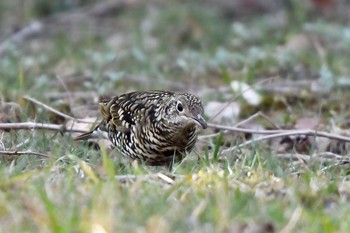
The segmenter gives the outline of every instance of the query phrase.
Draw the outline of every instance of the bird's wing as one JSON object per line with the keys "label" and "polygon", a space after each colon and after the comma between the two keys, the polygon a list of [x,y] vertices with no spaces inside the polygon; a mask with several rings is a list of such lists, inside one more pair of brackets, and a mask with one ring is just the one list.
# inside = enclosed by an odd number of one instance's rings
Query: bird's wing
{"label": "bird's wing", "polygon": [[102,135],[102,133],[98,132],[100,130],[98,130],[101,126],[104,123],[102,122],[97,125],[90,131],[86,133],[84,133],[74,138],[74,140],[78,141],[79,140],[85,140],[93,138],[96,138],[105,137],[106,139],[106,135]]}
{"label": "bird's wing", "polygon": [[131,92],[127,94],[122,95],[111,98],[111,99],[100,102],[99,107],[101,113],[103,117],[101,123],[97,126],[90,132],[79,136],[76,140],[80,140],[89,138],[93,137],[96,131],[108,132],[108,126],[114,128],[118,132],[126,133],[130,131],[131,127],[135,126],[140,127],[149,124],[149,122],[154,122],[157,114],[158,114],[157,109],[159,109],[159,105],[163,102],[162,99],[164,97],[174,95],[170,92],[154,91],[151,92]]}
{"label": "bird's wing", "polygon": [[136,96],[130,95],[124,95],[118,96],[113,98],[108,101],[102,102],[100,104],[100,111],[102,114],[104,119],[110,126],[114,126],[117,131],[122,132],[128,132],[132,126],[136,125],[143,121],[148,106],[145,105],[145,99],[140,99]]}
{"label": "bird's wing", "polygon": [[99,103],[99,109],[101,113],[103,118],[101,122],[93,128],[90,132],[84,133],[76,137],[74,140],[86,140],[92,138],[100,137],[103,133],[108,133],[108,125],[115,129],[116,131],[125,133],[129,131],[130,127],[125,126],[125,122],[123,125],[123,118],[124,120],[123,114],[119,114],[120,111],[118,109],[119,104],[118,97],[115,97],[107,101],[103,101]]}

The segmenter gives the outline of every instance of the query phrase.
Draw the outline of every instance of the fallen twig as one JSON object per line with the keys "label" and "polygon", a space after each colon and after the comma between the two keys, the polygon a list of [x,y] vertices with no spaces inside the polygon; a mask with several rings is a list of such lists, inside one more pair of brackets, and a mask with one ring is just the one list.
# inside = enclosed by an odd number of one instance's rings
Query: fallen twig
{"label": "fallen twig", "polygon": [[350,137],[334,134],[322,131],[313,130],[309,129],[299,130],[257,130],[247,129],[235,127],[231,127],[227,126],[208,123],[208,127],[219,129],[228,130],[228,131],[237,132],[256,134],[263,134],[268,135],[270,136],[263,137],[254,140],[252,141],[257,141],[264,140],[272,138],[287,136],[298,135],[315,136],[324,137],[337,140],[348,142],[350,142]]}
{"label": "fallen twig", "polygon": [[115,178],[119,181],[123,182],[136,179],[138,177],[135,175],[131,174],[127,174],[125,175],[116,175]]}
{"label": "fallen twig", "polygon": [[[243,147],[257,142],[274,138],[289,136],[297,135],[301,135],[319,137],[324,137],[337,140],[348,142],[350,143],[350,137],[343,136],[329,133],[325,132],[306,129],[307,130],[263,130],[259,131],[249,130],[250,133],[261,134],[269,134],[270,131],[270,135],[265,136],[255,139],[250,140],[233,147],[226,149],[221,151],[220,155],[223,155],[234,151],[239,149]],[[244,131],[247,132],[249,131]]]}
{"label": "fallen twig", "polygon": [[154,179],[159,179],[171,185],[174,184],[175,179],[179,179],[183,177],[181,176],[176,176],[173,174],[171,175],[172,177],[165,175],[161,173],[157,173],[157,174],[136,175],[130,174],[123,175],[119,175],[115,176],[116,179],[121,182],[125,182],[131,180],[141,179],[145,180]]}
{"label": "fallen twig", "polygon": [[335,156],[330,156],[324,153],[318,153],[309,155],[294,153],[287,153],[285,154],[277,154],[276,157],[284,159],[294,160],[298,161],[302,160],[301,161],[307,162],[311,160],[317,160],[321,162],[335,162],[339,163],[340,162],[345,163],[349,163],[350,161],[349,157],[332,154]]}
{"label": "fallen twig", "polygon": [[81,120],[81,119],[70,116],[47,105],[31,97],[27,96],[23,96],[23,98],[33,103],[38,105],[38,106],[42,107],[47,110],[66,119],[72,120],[77,122],[88,123],[94,123],[89,121]]}
{"label": "fallen twig", "polygon": [[23,98],[35,104],[36,104],[41,107],[45,108],[45,109],[54,113],[57,115],[58,115],[66,119],[75,120],[76,120],[75,118],[61,112],[53,108],[52,107],[45,104],[31,97],[27,96],[23,96]]}
{"label": "fallen twig", "polygon": [[241,128],[233,126],[228,126],[216,124],[210,123],[208,123],[208,127],[211,128],[223,130],[225,130],[233,132],[247,133],[258,134],[272,134],[279,133],[289,131],[291,130],[257,130]]}
{"label": "fallen twig", "polygon": [[52,100],[66,98],[81,98],[92,99],[97,96],[98,96],[98,93],[90,91],[91,92],[80,92],[76,91],[78,92],[73,92],[69,94],[70,93],[62,92],[54,92],[46,93],[45,92],[44,97],[49,99]]}
{"label": "fallen twig", "polygon": [[157,173],[157,176],[164,181],[169,184],[174,184],[174,179],[172,179],[168,176],[165,175],[161,173]]}
{"label": "fallen twig", "polygon": [[22,122],[20,123],[0,123],[0,130],[12,130],[17,129],[15,130],[22,129],[30,129],[28,130],[35,129],[40,129],[53,130],[65,132],[88,133],[86,132],[90,132],[87,130],[78,129],[71,127],[73,128],[68,128],[64,125],[50,124],[41,123],[29,122]]}
{"label": "fallen twig", "polygon": [[[256,113],[244,120],[239,122],[232,127],[229,128],[232,129],[243,129],[238,127],[247,123],[260,116],[261,117],[277,128],[277,126],[266,116],[262,113],[260,111]],[[199,136],[198,139],[202,140],[205,139],[219,136],[222,133],[227,133],[234,130],[230,130],[225,127],[227,126],[225,126],[214,124],[208,123],[208,126],[217,129],[221,129],[219,128],[224,127],[226,128],[224,131],[212,134]]]}
{"label": "fallen twig", "polygon": [[32,151],[0,151],[0,155],[34,155],[47,158],[51,158],[51,156],[38,152]]}

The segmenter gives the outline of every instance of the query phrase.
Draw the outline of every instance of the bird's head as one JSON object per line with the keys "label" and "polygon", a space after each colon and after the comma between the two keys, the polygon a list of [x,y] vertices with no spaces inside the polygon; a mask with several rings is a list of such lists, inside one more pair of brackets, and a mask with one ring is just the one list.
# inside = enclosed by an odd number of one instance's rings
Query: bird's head
{"label": "bird's head", "polygon": [[191,94],[185,93],[179,93],[170,98],[167,104],[165,111],[165,117],[171,122],[175,125],[182,127],[186,127],[186,126],[195,124],[195,125],[204,129],[207,128],[207,123],[203,117],[204,109],[201,100],[197,97]]}

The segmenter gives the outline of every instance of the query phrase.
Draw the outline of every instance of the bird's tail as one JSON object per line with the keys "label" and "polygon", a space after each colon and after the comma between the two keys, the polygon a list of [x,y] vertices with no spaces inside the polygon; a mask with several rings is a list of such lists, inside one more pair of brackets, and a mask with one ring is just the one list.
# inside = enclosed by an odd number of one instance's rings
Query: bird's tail
{"label": "bird's tail", "polygon": [[93,138],[103,138],[108,139],[108,131],[105,126],[104,122],[101,122],[101,123],[91,130],[90,132],[84,133],[80,135],[73,139],[77,141],[80,140],[85,140]]}
{"label": "bird's tail", "polygon": [[94,134],[93,136],[94,130],[91,131],[86,133],[84,133],[74,138],[75,141],[84,140],[85,140],[89,139],[94,138]]}

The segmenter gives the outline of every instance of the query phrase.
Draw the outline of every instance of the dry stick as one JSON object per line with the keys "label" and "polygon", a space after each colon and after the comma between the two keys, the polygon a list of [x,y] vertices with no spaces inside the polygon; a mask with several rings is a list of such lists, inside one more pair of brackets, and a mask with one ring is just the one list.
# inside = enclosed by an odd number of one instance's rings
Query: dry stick
{"label": "dry stick", "polygon": [[279,129],[281,128],[273,122],[272,119],[271,119],[266,115],[263,113],[259,111],[258,114],[259,112],[259,116],[260,116],[266,121],[271,124],[274,128]]}
{"label": "dry stick", "polygon": [[309,155],[300,154],[296,153],[286,153],[284,154],[276,154],[276,157],[284,159],[288,159],[288,160],[292,159],[296,161],[303,162],[304,164],[304,161],[309,161],[311,158],[311,156]]}
{"label": "dry stick", "polygon": [[66,119],[67,119],[79,122],[86,123],[93,123],[95,122],[86,121],[79,119],[73,117],[59,111],[31,97],[27,96],[23,96],[23,98],[48,110]]}
{"label": "dry stick", "polygon": [[[239,126],[244,124],[260,116],[262,117],[277,128],[278,128],[269,118],[259,111],[248,118],[236,124],[232,127],[220,125],[208,123],[208,127],[214,128],[217,129],[224,129],[220,127],[225,127],[224,131],[217,133],[206,135],[200,136],[197,138],[201,140],[205,139],[219,136],[221,132],[222,133],[227,133],[231,131],[240,132],[239,130],[243,128],[238,128]],[[231,129],[238,129],[236,130],[229,130]]]}
{"label": "dry stick", "polygon": [[297,135],[315,136],[324,137],[337,140],[348,142],[350,142],[350,137],[340,135],[336,134],[332,134],[327,132],[308,129],[296,130],[256,130],[233,127],[232,127],[221,125],[208,123],[208,127],[216,128],[217,129],[228,130],[234,132],[239,132],[255,134],[264,134],[271,135],[269,136],[275,135],[273,138],[278,136],[277,135],[281,135],[278,137],[286,136]]}
{"label": "dry stick", "polygon": [[[228,126],[216,124],[210,123],[208,123],[208,127],[217,129],[230,131],[235,132],[247,133],[258,134],[269,134],[280,133],[288,131],[291,131],[289,130],[257,130],[241,128]],[[294,129],[293,131],[295,131]]]}
{"label": "dry stick", "polygon": [[116,175],[115,178],[119,181],[124,182],[130,180],[132,180],[137,178],[137,176],[133,174],[128,174],[124,175]]}
{"label": "dry stick", "polygon": [[27,96],[23,96],[23,98],[27,100],[44,108],[58,115],[67,119],[73,120],[77,120],[75,118],[61,112],[41,102],[31,97]]}
{"label": "dry stick", "polygon": [[22,147],[30,142],[30,141],[28,138],[22,141],[14,147],[16,147],[16,149],[18,149]]}
{"label": "dry stick", "polygon": [[[225,129],[227,130],[225,130],[221,132],[216,133],[207,135],[200,136],[197,138],[201,140],[205,139],[219,136],[222,133],[227,133],[231,131],[229,130]],[[253,119],[254,119],[259,116],[259,113],[261,112],[258,112],[248,118],[234,125],[233,127],[237,127],[248,122]],[[219,129],[214,126],[218,126],[216,124],[212,124],[208,123],[208,126],[214,128]]]}
{"label": "dry stick", "polygon": [[157,173],[157,176],[164,181],[169,184],[174,184],[174,180],[170,178],[170,177],[165,175],[161,173]]}
{"label": "dry stick", "polygon": [[337,163],[331,164],[328,166],[326,166],[320,169],[320,171],[324,171],[328,170],[333,167],[339,167],[339,165],[343,165],[347,164],[348,167],[349,161],[338,161]]}
{"label": "dry stick", "polygon": [[350,159],[349,155],[341,155],[337,154],[327,151],[323,152],[322,152],[317,155],[320,156],[321,156],[325,158],[328,158],[340,160],[344,160],[346,157],[346,159]]}
{"label": "dry stick", "polygon": [[305,161],[309,161],[312,159],[317,159],[318,161],[325,162],[343,162],[348,163],[350,162],[349,158],[348,158],[344,156],[336,155],[332,157],[333,156],[329,156],[322,154],[324,153],[318,153],[313,155],[309,155],[294,153],[288,153],[284,154],[279,154],[275,155],[279,158],[286,159],[302,160]]}
{"label": "dry stick", "polygon": [[[0,130],[17,129],[43,129],[60,131],[67,132],[71,132],[84,133],[89,132],[86,130],[76,129],[72,128],[74,127],[68,128],[64,125],[47,124],[41,123],[27,122],[23,122],[21,123],[0,123]],[[57,110],[53,109],[53,108],[38,101],[28,96],[26,96],[22,97],[50,111],[67,119],[73,120],[74,121],[78,121],[75,118],[65,114]],[[50,158],[50,156],[38,152],[28,151],[0,151],[0,156],[1,154],[6,155],[16,155],[31,154],[44,157]]]}
{"label": "dry stick", "polygon": [[85,133],[90,132],[87,130],[78,129],[72,128],[67,128],[67,127],[63,125],[51,124],[40,123],[30,122],[24,122],[20,123],[0,123],[0,130],[22,129],[40,129],[53,130],[67,132]]}
{"label": "dry stick", "polygon": [[0,151],[0,155],[34,155],[47,158],[51,158],[51,156],[41,153],[32,151]]}
{"label": "dry stick", "polygon": [[174,176],[175,178],[173,179],[168,176],[161,173],[157,173],[157,174],[136,175],[132,174],[120,175],[116,175],[115,178],[119,181],[123,182],[131,180],[141,179],[145,179],[145,180],[149,179],[153,179],[156,178],[164,181],[169,184],[174,184],[175,180],[177,180],[183,178],[183,176],[179,175]]}
{"label": "dry stick", "polygon": [[255,139],[247,141],[238,145],[221,151],[220,155],[223,155],[234,151],[239,149],[243,147],[257,142],[274,138],[281,137],[296,135],[316,136],[320,137],[324,137],[337,140],[348,142],[350,142],[350,137],[342,136],[320,131],[311,130],[307,129],[308,130],[267,130],[257,131],[254,133],[259,133],[263,132],[265,134],[269,133],[267,132],[269,131],[276,132],[276,131],[281,133],[275,133]]}

